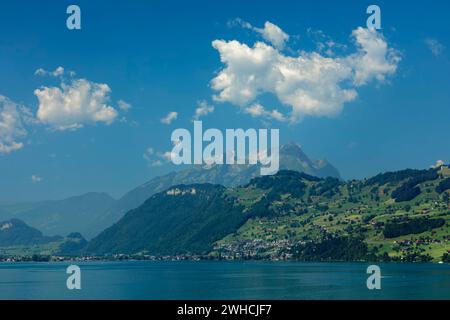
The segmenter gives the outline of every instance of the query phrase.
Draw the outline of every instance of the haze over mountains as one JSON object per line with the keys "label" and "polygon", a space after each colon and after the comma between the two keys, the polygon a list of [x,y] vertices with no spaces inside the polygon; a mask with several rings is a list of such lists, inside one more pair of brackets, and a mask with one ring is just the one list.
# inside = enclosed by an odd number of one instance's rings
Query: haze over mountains
{"label": "haze over mountains", "polygon": [[400,171],[383,173],[368,179],[344,181],[333,177],[320,178],[296,171],[282,170],[275,175],[252,178],[249,183],[230,187],[208,183],[183,184],[172,186],[147,198],[145,202],[129,212],[88,242],[77,232],[64,237],[58,236],[49,237],[18,219],[13,219],[0,223],[0,257],[35,257],[39,260],[41,255],[48,260],[50,256],[80,256],[129,257],[144,259],[166,256],[180,258],[200,256],[215,259],[267,259],[274,260],[295,259],[305,261],[355,261],[450,262],[450,169],[448,165],[441,164],[426,170],[405,169]]}
{"label": "haze over mountains", "polygon": [[76,231],[80,232],[87,237],[91,237],[98,233],[99,229],[97,221],[105,211],[115,203],[115,200],[105,193],[96,193],[93,192],[61,200],[11,205],[5,205],[0,208],[0,220],[4,220],[14,218],[22,220],[31,226],[50,236],[58,235],[63,236]]}
{"label": "haze over mountains", "polygon": [[[116,222],[128,211],[137,207],[154,194],[167,189],[172,186],[180,184],[206,183],[217,184],[230,187],[246,184],[253,178],[260,175],[260,165],[217,165],[209,167],[199,165],[153,178],[146,183],[132,190],[116,201],[105,193],[89,193],[57,201],[45,201],[34,203],[25,203],[5,205],[0,205],[0,221],[15,218],[20,219],[49,236],[60,235],[64,236],[72,232],[79,232],[89,240],[102,231]],[[280,170],[291,170],[319,177],[329,177],[341,178],[338,170],[325,160],[313,161],[304,153],[299,145],[294,143],[290,143],[280,147]]]}
{"label": "haze over mountains", "polygon": [[0,255],[28,255],[55,254],[65,256],[75,256],[81,254],[83,249],[87,246],[87,241],[78,233],[69,233],[66,237],[58,236],[47,236],[35,228],[31,227],[21,220],[17,219],[11,219],[7,221],[0,222]]}
{"label": "haze over mountains", "polygon": [[18,219],[12,219],[8,221],[0,222],[0,246],[32,245],[43,244],[58,240],[62,237],[52,237],[44,236],[41,231],[38,230],[29,226],[22,221]]}
{"label": "haze over mountains", "polygon": [[[113,205],[108,211],[103,224],[104,226],[111,225],[111,221],[116,222],[129,210],[137,207],[155,193],[163,191],[172,186],[180,184],[207,183],[216,184],[228,187],[238,186],[248,183],[251,179],[260,175],[260,164],[256,165],[222,165],[206,166],[196,165],[184,170],[179,171],[156,177],[144,184],[132,190],[126,194]],[[325,160],[321,160],[313,161],[304,153],[299,145],[295,143],[290,143],[280,147],[280,170],[291,170],[319,177],[330,177],[341,178],[338,170]]]}

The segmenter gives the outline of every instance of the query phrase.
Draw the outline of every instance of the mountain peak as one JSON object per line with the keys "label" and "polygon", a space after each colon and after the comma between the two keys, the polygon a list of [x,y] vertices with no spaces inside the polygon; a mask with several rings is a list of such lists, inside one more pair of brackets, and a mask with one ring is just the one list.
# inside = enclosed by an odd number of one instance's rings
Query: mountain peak
{"label": "mountain peak", "polygon": [[290,170],[294,171],[303,172],[309,175],[318,177],[322,178],[329,177],[339,178],[340,180],[340,175],[337,169],[332,166],[327,160],[311,160],[303,151],[302,146],[294,142],[290,142],[280,147],[280,170]]}
{"label": "mountain peak", "polygon": [[293,142],[289,142],[289,143],[282,145],[280,149],[280,154],[287,155],[295,156],[301,158],[306,159],[310,160],[309,159],[304,152],[303,153],[302,147],[300,144]]}

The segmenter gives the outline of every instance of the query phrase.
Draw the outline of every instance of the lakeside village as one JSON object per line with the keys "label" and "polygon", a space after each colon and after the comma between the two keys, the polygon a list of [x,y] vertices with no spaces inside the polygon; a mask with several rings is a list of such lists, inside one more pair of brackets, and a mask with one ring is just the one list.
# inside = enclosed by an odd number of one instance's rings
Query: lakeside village
{"label": "lakeside village", "polygon": [[[97,256],[93,255],[79,256],[65,256],[38,254],[28,255],[6,256],[0,254],[0,262],[83,262],[106,261],[197,261],[206,260],[229,261],[259,260],[272,261],[301,261],[293,253],[298,245],[302,246],[314,243],[312,240],[304,241],[281,240],[265,241],[261,239],[255,239],[251,240],[237,241],[230,244],[216,245],[211,253],[203,255],[194,255],[188,254],[156,256],[143,253],[135,254],[116,254]],[[441,241],[428,237],[421,237],[413,240],[408,240],[394,241],[394,250],[399,255],[394,257],[379,256],[367,259],[365,260],[376,262],[418,262],[407,257],[416,256],[421,251],[419,246],[424,245],[429,245]],[[446,243],[450,242],[450,236],[446,236],[444,240]],[[450,250],[447,250],[447,257],[450,257]],[[450,263],[448,259],[443,263]],[[431,262],[425,260],[423,262]]]}
{"label": "lakeside village", "polygon": [[[293,246],[294,242],[283,240],[272,241],[268,243],[260,239],[255,239],[250,241],[244,241],[229,247],[220,247],[220,251],[213,251],[213,253],[202,255],[195,255],[187,254],[158,256],[141,253],[137,254],[116,254],[97,256],[93,255],[81,256],[64,256],[39,254],[10,256],[2,256],[0,253],[0,262],[61,262],[70,261],[79,262],[102,261],[180,261],[187,260],[191,261],[210,260],[265,260],[276,261],[291,260],[294,255],[284,252],[289,248]],[[269,255],[262,255],[258,254],[261,250],[265,251],[269,250],[274,252]],[[214,248],[219,250],[219,247]]]}

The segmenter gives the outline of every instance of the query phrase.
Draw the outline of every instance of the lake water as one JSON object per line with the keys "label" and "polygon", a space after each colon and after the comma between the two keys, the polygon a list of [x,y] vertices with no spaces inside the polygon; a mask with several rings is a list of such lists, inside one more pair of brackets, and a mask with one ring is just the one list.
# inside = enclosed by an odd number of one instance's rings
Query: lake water
{"label": "lake water", "polygon": [[188,261],[152,261],[128,262],[104,262],[80,263],[82,290],[70,290],[66,289],[66,280],[68,276],[65,272],[69,263],[0,263],[0,299],[450,299],[450,265],[424,264],[379,264],[382,273],[381,290],[368,290],[366,286],[367,275],[366,270],[369,264],[357,263],[238,262]]}

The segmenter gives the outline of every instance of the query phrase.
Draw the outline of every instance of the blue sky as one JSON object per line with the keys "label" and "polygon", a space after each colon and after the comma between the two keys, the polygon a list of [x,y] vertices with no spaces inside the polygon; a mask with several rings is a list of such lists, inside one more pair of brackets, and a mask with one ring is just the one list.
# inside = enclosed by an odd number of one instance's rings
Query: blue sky
{"label": "blue sky", "polygon": [[[212,97],[221,93],[210,82],[227,67],[221,60],[221,52],[212,46],[213,40],[235,41],[252,49],[256,41],[271,47],[281,59],[315,53],[326,56],[317,45],[332,40],[334,45],[329,58],[338,61],[358,52],[351,32],[366,25],[366,8],[372,2],[360,1],[280,1],[128,1],[77,1],[82,13],[82,30],[70,31],[66,28],[66,8],[71,3],[64,1],[0,4],[0,96],[4,96],[3,111],[7,100],[19,110],[23,106],[30,114],[21,116],[24,134],[15,135],[13,141],[22,144],[16,150],[0,153],[0,201],[20,201],[46,199],[57,199],[90,191],[105,191],[116,197],[155,176],[175,169],[160,156],[171,148],[170,135],[178,127],[191,129],[193,116],[199,104],[215,110],[201,117],[205,127],[223,128],[279,128],[281,142],[297,141],[311,158],[325,158],[337,167],[344,178],[362,178],[384,171],[409,167],[426,168],[440,159],[450,163],[450,90],[449,73],[450,25],[447,18],[450,7],[447,1],[378,1],[382,15],[382,37],[392,54],[401,59],[395,63],[395,70],[375,72],[363,85],[345,85],[357,92],[357,96],[341,104],[342,110],[333,115],[303,114],[295,122],[289,121],[294,107],[305,110],[299,102],[287,103],[291,96],[285,93],[261,92],[257,97],[238,105],[236,96],[220,101]],[[62,127],[76,123],[60,115],[49,115],[57,107],[51,100],[40,101],[34,91],[39,89],[42,98],[48,94],[45,88],[61,88],[62,83],[71,88],[81,79],[93,91],[96,84],[106,84],[111,90],[107,93],[106,108],[114,114],[81,115],[76,121],[83,126],[70,129]],[[280,50],[263,35],[266,20],[279,28],[290,38]],[[252,115],[248,110],[256,104],[262,105],[267,111],[278,110],[283,116],[283,122],[265,114]],[[171,112],[177,112],[177,118],[167,125],[160,121]],[[236,75],[247,75],[245,70],[234,57]],[[61,65],[65,73],[56,76],[49,74]],[[124,101],[132,107],[126,111],[121,109],[119,101]],[[263,87],[274,85],[264,80]],[[48,106],[46,114],[43,107],[44,101]],[[8,137],[11,148],[11,134],[8,130]],[[40,68],[46,72],[34,74]],[[344,77],[344,82],[355,81]],[[42,107],[40,118],[37,110]]]}

